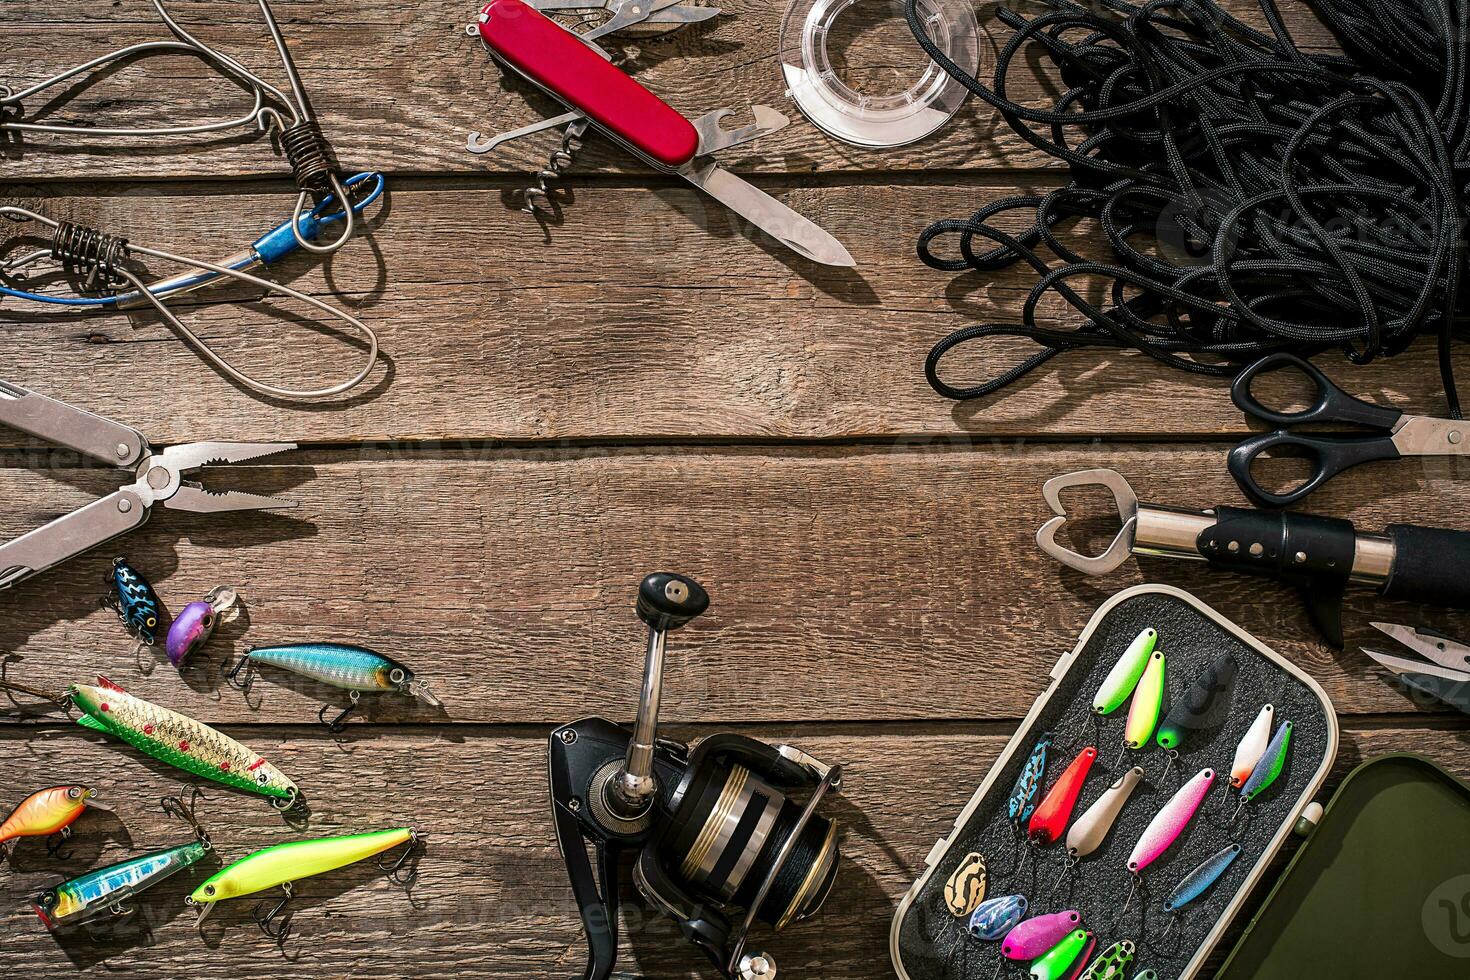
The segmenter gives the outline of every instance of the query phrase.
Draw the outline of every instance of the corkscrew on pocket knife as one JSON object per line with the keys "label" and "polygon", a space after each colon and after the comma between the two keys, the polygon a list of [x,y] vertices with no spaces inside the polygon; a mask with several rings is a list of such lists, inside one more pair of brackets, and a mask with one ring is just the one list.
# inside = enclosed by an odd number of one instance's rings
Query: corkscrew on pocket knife
{"label": "corkscrew on pocket knife", "polygon": [[720,121],[733,110],[720,108],[692,122],[607,60],[604,54],[521,0],[494,0],[482,8],[476,29],[493,58],[564,104],[570,112],[485,140],[472,133],[467,147],[471,152],[486,152],[503,142],[564,123],[569,127],[560,153],[553,156],[552,177],[570,162],[571,144],[589,125],[659,171],[684,178],[803,257],[825,265],[853,266],[856,262],[838,240],[811,221],[718,165],[709,154],[781,129],[790,121],[770,107],[756,105],[754,125],[726,130]]}

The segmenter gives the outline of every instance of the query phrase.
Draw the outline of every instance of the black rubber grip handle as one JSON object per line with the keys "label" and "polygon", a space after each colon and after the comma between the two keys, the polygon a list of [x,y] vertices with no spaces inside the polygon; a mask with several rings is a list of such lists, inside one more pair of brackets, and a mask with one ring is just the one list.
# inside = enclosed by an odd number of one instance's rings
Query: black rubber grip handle
{"label": "black rubber grip handle", "polygon": [[1460,609],[1470,609],[1470,532],[1405,524],[1388,526],[1387,533],[1394,545],[1395,555],[1389,580],[1381,589],[1385,597]]}

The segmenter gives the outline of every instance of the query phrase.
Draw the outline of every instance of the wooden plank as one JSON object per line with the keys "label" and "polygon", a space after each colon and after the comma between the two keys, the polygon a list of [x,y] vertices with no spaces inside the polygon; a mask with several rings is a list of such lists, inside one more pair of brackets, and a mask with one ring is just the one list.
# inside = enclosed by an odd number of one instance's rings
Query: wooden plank
{"label": "wooden plank", "polygon": [[[557,139],[548,133],[476,158],[464,150],[468,133],[505,131],[562,111],[550,99],[502,73],[463,29],[476,7],[461,0],[378,0],[326,15],[319,5],[297,0],[273,4],[310,96],[343,165],[397,172],[518,175],[541,167]],[[645,84],[692,118],[720,106],[768,103],[793,117],[788,129],[721,156],[738,172],[790,173],[1035,168],[1052,162],[1013,134],[988,106],[973,99],[941,134],[904,148],[863,150],[832,139],[806,121],[785,94],[776,56],[784,3],[722,0],[723,16],[665,38],[635,38],[620,46]],[[0,179],[162,177],[284,174],[288,169],[265,140],[248,132],[221,135],[202,145],[196,139],[126,140],[127,153],[103,152],[78,138],[31,134],[0,148]],[[103,6],[81,1],[8,0],[0,10],[0,30],[26,39],[7,52],[6,83],[19,90],[63,68],[128,44],[168,38],[146,0],[126,0]],[[66,119],[106,119],[109,126],[175,124],[184,105],[188,124],[240,115],[250,102],[209,76],[198,61],[173,56],[124,66],[103,84],[66,92],[63,104],[52,109]],[[906,89],[920,54],[897,15],[858,32],[833,58],[869,68],[850,80],[869,95]],[[186,25],[279,85],[285,83],[253,6],[208,0],[174,11]],[[598,138],[589,142],[577,165],[582,172],[647,171],[626,153]],[[1058,82],[1040,79],[1027,65],[1013,74],[1011,91],[1025,102],[1054,98]],[[1010,33],[992,18],[990,3],[982,7],[982,76],[992,72],[996,51]],[[1304,45],[1319,45],[1324,38],[1298,2],[1284,6]],[[1255,21],[1250,0],[1233,0],[1229,6]],[[32,99],[32,113],[46,104]]]}
{"label": "wooden plank", "polygon": [[[12,651],[11,678],[51,690],[101,672],[135,691],[207,720],[309,721],[332,692],[276,675],[260,679],[249,704],[231,689],[217,693],[219,664],[248,645],[326,639],[365,643],[404,660],[432,682],[446,703],[443,715],[394,697],[378,699],[369,712],[374,719],[551,723],[590,708],[622,717],[633,710],[641,672],[643,634],[632,608],[637,581],[649,571],[672,566],[704,581],[715,598],[710,614],[678,636],[667,672],[666,713],[677,721],[743,718],[777,721],[1020,717],[1097,606],[1123,586],[1158,579],[1189,589],[1315,675],[1343,713],[1415,710],[1355,649],[1372,637],[1369,618],[1427,625],[1470,637],[1470,618],[1349,593],[1349,652],[1333,652],[1318,642],[1294,591],[1182,562],[1143,561],[1096,580],[1063,568],[1037,551],[1032,535],[1048,515],[1039,486],[1050,475],[1115,465],[1147,502],[1200,508],[1236,500],[1218,449],[1017,444],[963,449],[933,447],[511,451],[436,454],[402,449],[347,459],[336,453],[207,474],[213,486],[286,493],[303,505],[291,515],[193,516],[158,508],[150,525],[107,547],[0,595],[0,650]],[[249,622],[226,629],[182,685],[165,662],[145,678],[113,614],[96,608],[103,571],[114,554],[129,555],[173,609],[223,583],[236,585],[248,602]],[[1462,525],[1466,497],[1454,467],[1440,463],[1379,468],[1339,479],[1313,501],[1322,513],[1345,515],[1371,531],[1409,515],[1426,524]],[[56,468],[0,471],[2,541],[113,486],[109,472]],[[1100,497],[1082,497],[1077,518],[1094,535],[1106,527]]]}
{"label": "wooden plank", "polygon": [[[729,213],[685,190],[585,184],[550,240],[494,191],[444,188],[413,181],[397,190],[372,232],[326,264],[293,259],[272,274],[356,312],[382,334],[385,362],[364,389],[335,412],[260,401],[226,383],[152,315],[55,313],[8,301],[0,307],[0,360],[5,378],[141,427],[158,442],[225,437],[339,443],[404,439],[467,440],[840,438],[1239,434],[1246,430],[1222,382],[1170,370],[1134,354],[1068,354],[998,396],[960,405],[938,397],[923,379],[923,358],[933,343],[961,325],[1016,318],[1034,279],[1028,269],[959,277],[923,267],[910,248],[927,221],[969,213],[979,203],[1033,188],[1002,178],[970,184],[769,188],[799,209],[825,219],[861,263],[854,272],[822,268],[746,238]],[[136,241],[215,259],[242,247],[288,215],[293,196],[282,193],[222,194],[215,188],[176,193],[134,186],[103,195],[16,196],[14,202],[110,228]],[[185,317],[227,356],[266,380],[307,387],[352,375],[362,353],[291,321],[299,306],[213,305]],[[1320,363],[1356,393],[1433,415],[1444,410],[1431,342],[1406,355],[1357,369],[1329,354]],[[1035,349],[1030,343],[1003,343],[956,358],[945,367],[950,380],[992,375]],[[1075,325],[1071,309],[1052,299],[1040,311],[1048,324]],[[1069,243],[1093,255],[1106,254],[1088,228],[1078,227]],[[1470,373],[1470,353],[1455,354],[1462,376]],[[249,295],[221,288],[209,299]],[[0,429],[0,444],[14,444],[15,434]]]}
{"label": "wooden plank", "polygon": [[[577,973],[585,955],[569,890],[554,844],[542,784],[544,735],[436,728],[377,731],[344,747],[299,729],[265,727],[246,732],[258,749],[290,766],[314,797],[310,836],[411,824],[425,833],[428,847],[410,900],[369,863],[299,884],[294,936],[280,954],[248,919],[253,900],[232,901],[213,914],[201,939],[182,900],[197,880],[186,873],[153,889],[137,903],[151,932],[50,937],[31,914],[25,900],[67,874],[185,839],[188,832],[153,809],[157,797],[178,790],[173,774],[88,733],[0,732],[0,796],[7,800],[60,777],[101,787],[118,815],[86,814],[75,825],[74,854],[64,864],[47,859],[39,840],[21,841],[0,884],[7,965],[15,976],[52,976],[71,969],[100,969],[126,976],[240,977],[266,971],[280,977],[373,975],[387,980],[464,974],[499,977]],[[1003,734],[950,729],[909,734],[887,730],[830,733],[784,727],[751,731],[758,737],[791,741],[822,759],[845,764],[845,794],[828,811],[845,827],[838,890],[816,918],[775,937],[761,930],[752,942],[771,951],[790,977],[890,977],[886,934],[896,900],[918,875],[930,844],[945,833],[1006,740]],[[1333,782],[1363,758],[1393,751],[1420,751],[1463,778],[1470,773],[1470,730],[1378,727],[1346,731]],[[702,959],[678,939],[672,925],[631,897],[624,912],[621,966],[629,975],[682,976],[704,970]],[[223,859],[296,837],[264,803],[216,788],[198,807]]]}

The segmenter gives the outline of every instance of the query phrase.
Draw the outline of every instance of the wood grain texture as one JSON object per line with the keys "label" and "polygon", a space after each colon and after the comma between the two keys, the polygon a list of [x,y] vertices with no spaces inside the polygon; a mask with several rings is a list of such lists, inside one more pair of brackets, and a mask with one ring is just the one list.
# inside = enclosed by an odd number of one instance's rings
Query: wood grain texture
{"label": "wood grain texture", "polygon": [[[347,400],[312,407],[253,399],[213,371],[151,314],[62,314],[16,302],[0,303],[0,376],[141,428],[157,442],[246,437],[336,444],[394,440],[981,438],[997,435],[1238,435],[1248,431],[1223,382],[1186,375],[1134,354],[1068,354],[996,397],[959,405],[936,396],[923,377],[923,358],[933,343],[961,325],[1014,318],[1035,278],[1016,268],[991,277],[953,275],[924,268],[911,249],[924,224],[1036,186],[986,177],[970,184],[769,188],[803,211],[823,217],[861,263],[856,271],[816,267],[776,246],[749,241],[728,212],[685,189],[583,184],[564,224],[543,241],[536,223],[504,203],[499,193],[414,181],[394,192],[371,232],[325,264],[291,259],[272,275],[357,313],[381,334],[385,358],[373,377]],[[82,219],[143,242],[215,260],[237,250],[288,215],[293,194],[229,194],[216,187],[181,193],[132,185],[102,196],[14,194],[11,200],[60,217]],[[183,314],[219,351],[262,379],[303,387],[331,383],[356,371],[362,351],[300,324],[301,305],[220,303],[252,294],[223,286],[202,296],[210,305]],[[1431,415],[1445,410],[1431,342],[1404,355],[1360,368],[1328,354],[1319,363],[1355,393]],[[950,380],[994,374],[1035,349],[1031,344],[1002,343],[948,362]],[[1091,255],[1106,255],[1090,228],[1078,227],[1068,240]],[[1057,300],[1041,309],[1053,325],[1073,325],[1077,316]],[[1470,354],[1454,354],[1462,374],[1470,370]],[[15,433],[0,429],[0,444],[15,444]]]}
{"label": "wood grain texture", "polygon": [[[354,462],[335,454],[212,473],[212,485],[286,494],[302,502],[296,513],[213,519],[158,509],[145,529],[0,595],[0,649],[12,651],[11,677],[51,690],[101,671],[135,692],[206,720],[307,721],[338,693],[272,672],[259,680],[249,705],[232,689],[217,693],[219,663],[251,644],[332,639],[366,644],[403,660],[434,684],[446,704],[442,715],[395,696],[374,699],[371,714],[379,720],[550,723],[588,711],[631,713],[641,675],[642,629],[632,613],[636,584],[646,572],[668,566],[693,575],[713,592],[712,612],[677,637],[666,674],[668,717],[682,721],[777,720],[1007,719],[1020,717],[1097,606],[1119,588],[1157,578],[1190,590],[1315,675],[1343,713],[1415,710],[1355,649],[1372,637],[1368,618],[1429,625],[1470,637],[1468,617],[1379,600],[1364,589],[1349,593],[1349,651],[1335,653],[1318,642],[1292,589],[1183,562],[1134,561],[1107,578],[1089,579],[1044,557],[1033,542],[1035,530],[1049,514],[1038,485],[1052,475],[1105,464],[1119,468],[1147,502],[1200,508],[1236,500],[1219,450],[1147,446],[1104,448],[1019,444],[978,448],[485,451],[481,453],[367,452]],[[173,609],[223,583],[240,588],[250,619],[227,628],[182,685],[164,661],[145,679],[113,614],[95,607],[103,572],[114,553],[130,556]],[[1341,479],[1313,500],[1323,512],[1343,515],[1374,531],[1407,513],[1428,525],[1461,523],[1455,470],[1441,462],[1431,469],[1404,464]],[[104,470],[0,472],[10,506],[0,532],[7,537],[82,502],[111,483]],[[1077,501],[1083,547],[1108,525],[1099,496]]]}
{"label": "wood grain texture", "polygon": [[[327,835],[411,824],[427,835],[419,880],[408,897],[368,863],[299,884],[294,938],[279,953],[248,919],[253,900],[233,900],[212,915],[201,938],[181,900],[192,887],[188,872],[150,891],[138,903],[146,929],[88,939],[80,935],[48,936],[24,902],[66,873],[186,839],[186,829],[158,814],[156,799],[179,788],[172,774],[89,733],[63,730],[0,733],[0,788],[49,784],[59,778],[105,784],[118,815],[87,814],[76,823],[75,854],[64,864],[47,859],[39,840],[22,841],[0,883],[6,964],[15,976],[54,976],[91,968],[125,976],[310,977],[570,976],[580,972],[585,954],[571,897],[554,843],[544,793],[545,733],[410,728],[364,732],[345,747],[298,728],[262,726],[236,732],[283,765],[308,771],[300,779],[315,808],[307,835]],[[845,793],[824,810],[844,827],[838,889],[817,917],[774,937],[759,931],[752,943],[774,953],[784,975],[805,978],[888,978],[887,931],[897,900],[919,874],[930,845],[944,835],[1007,739],[1003,733],[976,734],[954,726],[925,731],[827,732],[805,726],[751,729],[754,736],[788,741],[845,768]],[[673,926],[630,897],[623,919],[622,976],[709,976],[703,959],[678,938]],[[1391,751],[1419,751],[1462,777],[1470,773],[1470,729],[1376,728],[1346,730],[1331,785],[1360,760]],[[260,801],[213,787],[198,808],[224,860],[297,836]]]}
{"label": "wood grain texture", "polygon": [[[465,151],[466,136],[514,129],[563,110],[521,80],[510,81],[463,30],[479,6],[468,0],[377,0],[328,17],[310,0],[273,3],[315,109],[344,166],[405,173],[518,174],[541,167],[558,138],[548,132],[478,157]],[[770,104],[793,118],[787,129],[722,155],[727,165],[741,172],[787,173],[1032,168],[1050,165],[1050,159],[1021,140],[985,104],[973,99],[939,136],[889,151],[858,149],[828,137],[805,120],[785,94],[776,54],[785,2],[722,0],[723,16],[661,39],[637,37],[617,46],[640,81],[691,118],[724,105]],[[83,139],[36,134],[0,146],[0,178],[158,176],[284,175],[289,170],[264,139],[248,132],[214,137],[202,153],[198,139],[127,140],[128,155],[100,153]],[[105,6],[73,1],[9,0],[0,9],[0,32],[26,38],[7,53],[4,82],[19,90],[63,68],[128,44],[168,37],[145,0],[122,0]],[[191,123],[249,109],[240,92],[222,85],[192,59],[165,57],[128,65],[94,87],[69,92],[50,112],[67,120],[103,118],[111,125],[168,125],[183,110]],[[217,44],[278,85],[285,83],[253,5],[212,0],[170,7],[208,43]],[[910,80],[922,53],[890,20],[854,38],[852,58],[878,67],[905,66],[898,74]],[[577,159],[581,172],[648,170],[626,153],[596,138]],[[980,5],[983,75],[991,74],[996,52],[1009,33],[993,19],[994,2]],[[1021,101],[1051,101],[1060,85],[1024,69],[1015,73],[1012,91]],[[1323,33],[1298,3],[1284,5],[1305,46],[1324,42]],[[1233,0],[1227,6],[1258,22],[1249,0]],[[895,81],[883,80],[879,95],[895,89]],[[31,100],[29,112],[38,113],[45,102]]]}

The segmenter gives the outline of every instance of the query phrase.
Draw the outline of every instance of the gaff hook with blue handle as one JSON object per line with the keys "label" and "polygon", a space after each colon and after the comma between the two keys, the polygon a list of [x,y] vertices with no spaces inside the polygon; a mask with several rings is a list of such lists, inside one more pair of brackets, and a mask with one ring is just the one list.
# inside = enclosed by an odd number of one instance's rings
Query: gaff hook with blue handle
{"label": "gaff hook with blue handle", "polygon": [[[133,243],[116,235],[55,219],[15,206],[0,207],[0,215],[19,223],[37,222],[50,230],[51,244],[0,263],[0,276],[11,276],[48,258],[58,263],[62,271],[83,276],[77,296],[65,296],[22,289],[0,282],[0,294],[31,302],[75,308],[129,309],[149,305],[207,361],[243,387],[266,396],[289,399],[327,398],[347,392],[368,378],[378,358],[379,342],[375,332],[355,316],[290,287],[258,277],[246,270],[278,262],[298,250],[298,237],[312,238],[334,223],[348,223],[382,195],[385,181],[380,173],[361,173],[344,182],[349,194],[360,187],[365,189],[346,207],[339,205],[337,195],[329,195],[297,220],[288,220],[258,238],[248,249],[212,263]],[[290,389],[264,383],[239,371],[172,313],[163,301],[223,279],[230,278],[299,301],[348,324],[366,340],[367,353],[363,368],[344,383],[318,389]],[[134,253],[179,264],[194,270],[148,285],[125,264]],[[131,291],[113,292],[120,285],[131,285]]]}

